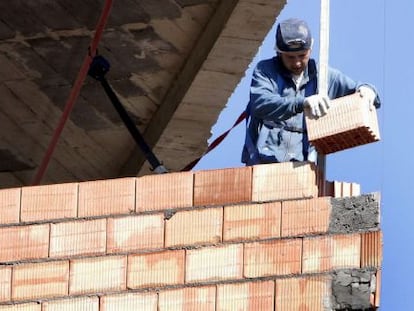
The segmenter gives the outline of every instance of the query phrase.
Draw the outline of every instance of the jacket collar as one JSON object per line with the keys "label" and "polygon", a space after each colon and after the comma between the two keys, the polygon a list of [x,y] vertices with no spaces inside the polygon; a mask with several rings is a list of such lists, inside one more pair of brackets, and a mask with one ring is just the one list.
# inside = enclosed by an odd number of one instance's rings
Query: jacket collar
{"label": "jacket collar", "polygon": [[[310,58],[307,67],[305,68],[304,75],[303,83],[307,83],[308,81],[312,79],[316,79],[317,72],[316,63],[314,59]],[[274,58],[274,62],[277,68],[281,74],[284,78],[290,80],[291,78],[291,74],[284,65],[280,57],[279,56],[275,56]]]}

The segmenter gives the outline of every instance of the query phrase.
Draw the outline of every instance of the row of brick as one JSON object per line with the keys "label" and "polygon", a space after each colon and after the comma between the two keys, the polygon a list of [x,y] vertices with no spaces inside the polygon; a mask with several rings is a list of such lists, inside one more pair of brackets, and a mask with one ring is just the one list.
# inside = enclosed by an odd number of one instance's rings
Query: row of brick
{"label": "row of brick", "polygon": [[121,292],[130,289],[140,289],[200,284],[221,281],[233,281],[268,277],[320,273],[345,268],[380,267],[382,255],[381,231],[367,233],[323,236],[228,244],[192,249],[178,249],[123,255],[107,255],[92,257],[82,257],[75,259],[12,264],[0,267],[0,301],[19,301],[104,292]]}
{"label": "row of brick", "polygon": [[[96,311],[130,311],[134,310],[149,311],[184,310],[210,311],[239,310],[252,310],[271,311],[275,310],[286,311],[306,310],[313,311],[331,310],[330,293],[331,275],[322,275],[320,276],[309,276],[270,280],[208,285],[195,287],[187,287],[147,292],[131,292],[93,296],[81,296],[62,299],[44,300],[40,303],[27,303],[11,305],[0,305],[0,311],[52,311],[73,310]],[[375,306],[375,295],[372,300]]]}
{"label": "row of brick", "polygon": [[[12,225],[0,227],[0,263],[22,261],[44,258],[60,258],[65,257],[109,254],[177,247],[204,245],[242,241],[304,236],[328,233],[330,227],[332,210],[339,208],[332,205],[332,199],[325,197],[315,199],[235,205],[206,208],[195,208],[187,210],[180,210],[158,213],[89,219],[65,220],[49,223],[18,225]],[[370,229],[366,223],[364,231],[377,229],[374,223]]]}
{"label": "row of brick", "polygon": [[138,213],[199,206],[207,206],[240,203],[245,202],[257,202],[292,199],[318,196],[315,169],[311,163],[284,163],[225,169],[152,175],[135,178],[126,178],[106,180],[5,189],[0,190],[0,225],[24,222],[42,222],[57,219],[121,214]]}
{"label": "row of brick", "polygon": [[357,196],[361,195],[361,187],[359,184],[355,183],[346,182],[332,181],[326,181],[325,184],[325,195],[337,198],[349,197],[353,196]]}

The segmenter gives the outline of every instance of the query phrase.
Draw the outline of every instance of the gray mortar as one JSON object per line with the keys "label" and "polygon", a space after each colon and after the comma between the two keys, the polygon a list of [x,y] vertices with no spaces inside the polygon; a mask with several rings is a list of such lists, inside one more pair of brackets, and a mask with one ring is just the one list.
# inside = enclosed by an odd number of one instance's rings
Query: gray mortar
{"label": "gray mortar", "polygon": [[380,215],[379,200],[379,194],[375,193],[373,194],[368,194],[359,196],[342,198],[332,198],[331,203],[332,209],[329,227],[329,233],[347,233],[363,231],[374,230],[378,228]]}
{"label": "gray mortar", "polygon": [[164,220],[168,220],[172,218],[176,213],[177,211],[172,209],[168,209],[164,211]]}
{"label": "gray mortar", "polygon": [[349,311],[353,310],[358,311],[364,311],[375,310],[370,301],[371,293],[375,293],[376,280],[375,271],[362,269],[350,269],[348,270],[343,270],[337,271],[332,274],[332,308],[336,311]]}

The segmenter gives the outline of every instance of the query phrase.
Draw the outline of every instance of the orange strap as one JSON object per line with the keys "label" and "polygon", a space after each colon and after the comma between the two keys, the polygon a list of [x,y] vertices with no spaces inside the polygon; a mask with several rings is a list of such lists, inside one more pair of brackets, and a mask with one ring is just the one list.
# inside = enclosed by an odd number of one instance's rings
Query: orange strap
{"label": "orange strap", "polygon": [[241,122],[247,117],[247,113],[244,110],[235,122],[232,127],[225,132],[219,136],[209,145],[207,149],[202,156],[201,156],[185,166],[181,171],[188,171],[192,169],[201,159],[204,156],[218,146],[225,138],[230,132],[232,130]]}
{"label": "orange strap", "polygon": [[91,63],[96,53],[97,47],[100,41],[112,7],[112,0],[106,0],[100,17],[96,27],[94,36],[89,47],[88,53],[85,57],[82,65],[76,79],[66,103],[65,107],[59,122],[55,130],[51,141],[39,168],[32,182],[32,185],[38,185],[40,182],[47,168],[48,164],[56,146],[58,140],[63,130],[65,124],[70,114],[77,99],[89,69]]}

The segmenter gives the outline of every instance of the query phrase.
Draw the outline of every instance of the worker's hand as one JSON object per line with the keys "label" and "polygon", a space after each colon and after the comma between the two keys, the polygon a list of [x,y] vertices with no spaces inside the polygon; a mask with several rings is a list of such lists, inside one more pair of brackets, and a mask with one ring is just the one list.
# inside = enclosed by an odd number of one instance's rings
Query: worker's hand
{"label": "worker's hand", "polygon": [[358,93],[359,91],[360,95],[368,105],[369,107],[373,107],[376,97],[377,96],[373,89],[367,86],[363,86],[365,85],[358,87]]}
{"label": "worker's hand", "polygon": [[330,106],[330,104],[329,97],[317,94],[305,98],[304,103],[304,107],[309,107],[311,112],[312,116],[316,117],[320,117],[325,114],[326,114]]}

